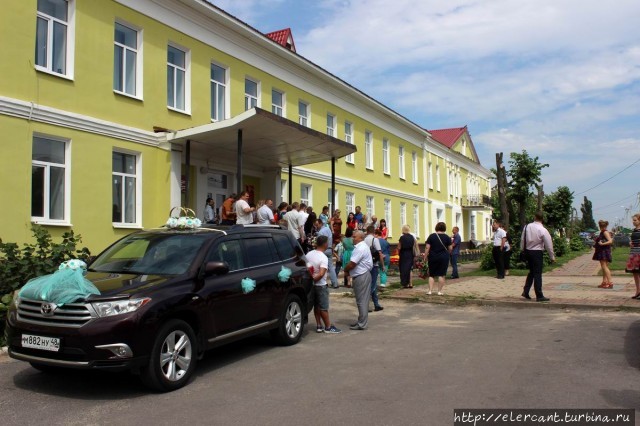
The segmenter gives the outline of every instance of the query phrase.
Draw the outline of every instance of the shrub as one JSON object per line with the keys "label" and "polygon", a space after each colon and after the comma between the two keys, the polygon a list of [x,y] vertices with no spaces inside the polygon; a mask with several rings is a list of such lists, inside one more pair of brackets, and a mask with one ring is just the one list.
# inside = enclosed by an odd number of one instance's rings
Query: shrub
{"label": "shrub", "polygon": [[495,269],[495,264],[493,259],[492,248],[491,246],[486,246],[488,247],[484,248],[480,259],[480,266],[481,270],[490,270]]}
{"label": "shrub", "polygon": [[567,243],[566,239],[562,237],[553,235],[553,242],[554,252],[556,256],[557,257],[561,257],[567,254],[569,250],[569,246]]}
{"label": "shrub", "polygon": [[583,241],[581,237],[577,236],[575,236],[570,239],[569,246],[570,250],[575,252],[580,251],[584,251],[585,247],[584,241]]}
{"label": "shrub", "polygon": [[4,345],[4,327],[6,313],[11,302],[13,292],[19,289],[31,279],[35,277],[55,272],[61,263],[67,260],[75,258],[88,261],[91,253],[87,247],[78,248],[82,238],[71,231],[63,233],[61,243],[55,243],[49,232],[40,226],[34,225],[32,231],[35,242],[31,244],[25,243],[21,249],[16,243],[5,243],[0,240],[0,346]]}

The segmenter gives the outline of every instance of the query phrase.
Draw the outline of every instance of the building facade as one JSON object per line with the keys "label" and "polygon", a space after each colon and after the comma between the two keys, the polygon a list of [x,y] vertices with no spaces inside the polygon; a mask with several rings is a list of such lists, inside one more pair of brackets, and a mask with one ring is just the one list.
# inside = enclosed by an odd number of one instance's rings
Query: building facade
{"label": "building facade", "polygon": [[491,212],[482,199],[490,194],[490,172],[480,165],[466,127],[451,144],[407,119],[298,54],[290,31],[271,33],[270,38],[203,0],[29,0],[7,2],[0,17],[0,52],[7,60],[0,62],[0,125],[4,131],[0,161],[2,241],[29,241],[32,222],[46,226],[55,235],[70,229],[82,234],[86,246],[97,252],[119,237],[139,228],[163,225],[172,206],[187,204],[202,216],[206,198],[211,196],[219,206],[226,195],[249,188],[257,199],[302,200],[318,209],[331,203],[331,162],[327,161],[293,167],[291,177],[287,168],[248,163],[237,177],[238,166],[213,147],[198,143],[190,155],[174,136],[181,131],[236,119],[255,107],[354,145],[357,152],[335,160],[335,206],[345,213],[359,205],[368,214],[387,219],[393,241],[399,237],[401,225],[408,224],[422,241],[439,220],[461,227],[464,238],[487,239]]}

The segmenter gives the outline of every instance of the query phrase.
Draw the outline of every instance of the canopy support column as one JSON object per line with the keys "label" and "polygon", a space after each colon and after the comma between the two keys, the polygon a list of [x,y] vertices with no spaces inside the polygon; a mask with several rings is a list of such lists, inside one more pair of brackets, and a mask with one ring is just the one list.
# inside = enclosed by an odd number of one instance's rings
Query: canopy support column
{"label": "canopy support column", "polygon": [[242,184],[243,170],[243,153],[242,155],[243,150],[242,129],[238,129],[237,138],[237,159],[236,182],[236,192],[239,197],[243,190]]}
{"label": "canopy support column", "polygon": [[185,179],[185,207],[189,207],[190,183],[190,167],[191,141],[187,138],[185,145],[185,164],[186,168]]}
{"label": "canopy support column", "polygon": [[288,189],[288,204],[292,204],[292,197],[293,199],[292,190],[293,186],[292,185],[292,166],[293,165],[289,164],[288,169],[288,183],[287,187]]}
{"label": "canopy support column", "polygon": [[333,216],[335,209],[335,166],[336,160],[335,162],[335,157],[332,157],[331,162],[331,216]]}

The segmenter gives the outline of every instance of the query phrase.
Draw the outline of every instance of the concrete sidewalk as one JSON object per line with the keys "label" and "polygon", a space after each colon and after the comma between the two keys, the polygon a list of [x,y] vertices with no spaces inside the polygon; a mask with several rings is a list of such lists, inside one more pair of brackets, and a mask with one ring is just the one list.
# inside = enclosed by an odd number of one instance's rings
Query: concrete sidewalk
{"label": "concrete sidewalk", "polygon": [[[524,306],[542,306],[560,308],[622,310],[640,311],[640,300],[630,299],[636,293],[632,274],[614,276],[612,289],[601,289],[597,287],[602,281],[599,271],[599,265],[591,259],[592,253],[587,253],[548,273],[543,275],[543,291],[545,296],[552,300],[547,303],[539,303],[535,301],[535,295],[532,288],[530,294],[533,300],[527,300],[521,297],[525,278],[520,276],[509,276],[502,280],[491,277],[469,277],[453,280],[447,279],[444,290],[444,296],[431,295],[427,296],[428,285],[417,286],[412,289],[383,289],[380,293],[382,297],[445,304],[466,304]],[[350,291],[342,287],[332,292]],[[390,283],[396,282],[395,277],[390,277]]]}

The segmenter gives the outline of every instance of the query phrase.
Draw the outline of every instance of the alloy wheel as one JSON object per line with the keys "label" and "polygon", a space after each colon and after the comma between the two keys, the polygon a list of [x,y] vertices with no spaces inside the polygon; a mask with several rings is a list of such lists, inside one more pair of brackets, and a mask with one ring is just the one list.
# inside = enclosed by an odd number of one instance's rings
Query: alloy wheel
{"label": "alloy wheel", "polygon": [[165,378],[172,382],[179,381],[187,372],[192,360],[192,344],[188,335],[184,331],[176,330],[168,334],[163,343],[160,353],[160,367]]}
{"label": "alloy wheel", "polygon": [[287,334],[291,339],[295,339],[301,331],[302,325],[302,313],[300,305],[295,301],[293,301],[288,305],[285,317],[286,322],[285,325],[285,329]]}

